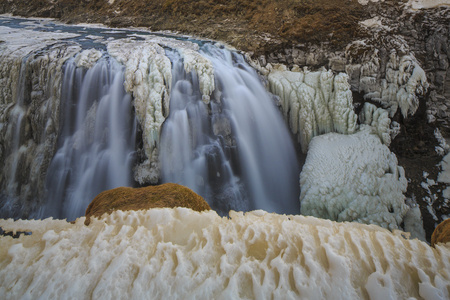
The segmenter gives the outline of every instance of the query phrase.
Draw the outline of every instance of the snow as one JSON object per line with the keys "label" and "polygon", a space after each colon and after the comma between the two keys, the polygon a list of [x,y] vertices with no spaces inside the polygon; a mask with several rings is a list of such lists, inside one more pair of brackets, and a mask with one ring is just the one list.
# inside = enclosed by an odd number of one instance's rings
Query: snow
{"label": "snow", "polygon": [[15,239],[8,236],[0,236],[0,299],[34,298],[65,298],[186,299],[239,299],[246,298],[271,299],[380,299],[386,297],[392,299],[423,298],[449,298],[450,276],[450,245],[437,245],[435,249],[416,239],[410,240],[397,233],[392,233],[377,226],[354,223],[339,223],[312,217],[270,214],[262,211],[256,211],[245,214],[231,211],[230,218],[222,218],[212,211],[200,213],[184,208],[169,209],[165,208],[145,211],[117,211],[101,220],[94,219],[88,227],[84,225],[84,216],[72,224],[61,220],[26,221],[0,220],[0,226],[7,231],[32,231],[32,234]]}
{"label": "snow", "polygon": [[405,205],[405,198],[403,194],[406,190],[407,184],[403,168],[398,166],[396,156],[390,152],[387,146],[382,144],[378,136],[372,134],[370,127],[362,125],[361,131],[351,135],[346,135],[331,133],[316,137],[311,141],[307,157],[300,176],[301,193],[300,197],[302,214],[339,221],[354,221],[369,224],[376,224],[385,228],[394,229],[399,228],[409,208]]}
{"label": "snow", "polygon": [[335,75],[330,71],[323,70],[321,71],[311,72],[306,69],[302,70],[294,67],[290,72],[284,66],[274,66],[268,76],[270,87],[270,91],[280,97],[284,117],[287,121],[292,132],[297,135],[304,153],[306,153],[308,148],[309,143],[314,136],[330,132],[337,132],[346,134],[355,132],[357,116],[353,113],[353,107],[352,96],[348,82],[348,76],[344,73]]}
{"label": "snow", "polygon": [[450,0],[409,0],[407,4],[405,6],[410,7],[414,10],[425,9],[433,8],[441,6],[450,6]]}
{"label": "snow", "polygon": [[390,30],[392,29],[388,26],[382,24],[382,19],[378,16],[371,18],[360,22],[360,25],[367,28],[373,28],[385,30]]}

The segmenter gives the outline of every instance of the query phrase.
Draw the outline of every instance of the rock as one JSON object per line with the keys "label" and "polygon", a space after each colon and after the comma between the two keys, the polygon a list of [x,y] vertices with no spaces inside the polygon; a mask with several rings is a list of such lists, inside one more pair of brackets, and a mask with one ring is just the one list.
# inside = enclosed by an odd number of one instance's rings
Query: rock
{"label": "rock", "polygon": [[158,208],[167,207],[171,208],[178,207],[185,207],[197,211],[202,211],[211,209],[207,202],[200,196],[187,187],[173,183],[167,183],[156,186],[150,186],[139,188],[121,187],[105,191],[96,196],[89,205],[85,213],[86,217],[85,225],[89,225],[91,216],[95,217],[99,217],[106,213],[109,214],[116,210],[144,210],[152,208]]}
{"label": "rock", "polygon": [[440,223],[435,229],[432,235],[431,240],[431,246],[435,247],[434,246],[439,243],[449,243],[450,241],[450,219],[446,219],[446,220]]}

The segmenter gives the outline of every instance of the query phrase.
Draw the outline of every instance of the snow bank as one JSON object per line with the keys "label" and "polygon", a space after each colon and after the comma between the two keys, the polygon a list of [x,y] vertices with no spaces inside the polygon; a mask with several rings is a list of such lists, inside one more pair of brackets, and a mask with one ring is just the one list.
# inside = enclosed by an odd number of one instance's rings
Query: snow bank
{"label": "snow bank", "polygon": [[324,218],[337,221],[354,221],[369,224],[376,224],[388,229],[397,229],[403,221],[404,217],[408,210],[403,193],[407,187],[407,181],[405,177],[403,168],[398,166],[396,156],[390,152],[387,146],[382,144],[377,136],[370,133],[372,128],[362,125],[362,130],[352,135],[344,135],[332,133],[316,137],[311,141],[306,161],[300,176],[301,193],[300,197],[302,214]]}
{"label": "snow bank", "polygon": [[5,299],[31,298],[158,299],[233,299],[246,298],[269,299],[382,299],[405,299],[409,297],[433,299],[448,299],[450,286],[450,244],[432,247],[418,240],[409,240],[376,226],[353,223],[340,223],[303,216],[286,216],[256,211],[244,214],[231,211],[230,218],[221,218],[213,211],[200,213],[184,208],[166,209],[142,211],[117,211],[103,220],[94,219],[90,226],[84,226],[84,216],[73,224],[58,220],[24,221],[0,220],[0,226],[6,230],[31,230],[33,234],[16,239],[6,236],[0,237],[0,298]]}
{"label": "snow bank", "polygon": [[335,75],[330,71],[324,71],[311,72],[306,69],[302,71],[296,68],[288,72],[284,66],[277,66],[269,73],[268,78],[271,92],[279,96],[281,101],[284,117],[288,122],[292,132],[297,135],[302,147],[302,151],[306,153],[309,143],[314,136],[330,132],[336,132],[348,134],[355,132],[357,116],[353,113],[352,97],[347,75],[343,73]]}

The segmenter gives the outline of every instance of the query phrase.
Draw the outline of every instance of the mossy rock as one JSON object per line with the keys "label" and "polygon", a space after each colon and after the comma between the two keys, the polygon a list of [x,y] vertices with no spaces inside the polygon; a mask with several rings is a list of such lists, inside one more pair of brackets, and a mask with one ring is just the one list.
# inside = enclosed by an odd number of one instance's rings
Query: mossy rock
{"label": "mossy rock", "polygon": [[171,208],[178,207],[184,207],[199,211],[209,210],[211,209],[207,202],[200,196],[187,187],[172,183],[167,183],[162,185],[139,188],[121,187],[104,191],[97,195],[91,202],[86,210],[86,225],[90,224],[90,217],[101,217],[105,212],[109,214],[116,210],[144,210],[152,208],[158,208],[167,207]]}
{"label": "mossy rock", "polygon": [[439,224],[435,229],[432,235],[431,240],[431,246],[435,247],[434,246],[439,243],[445,243],[443,244],[450,242],[450,219],[447,219]]}

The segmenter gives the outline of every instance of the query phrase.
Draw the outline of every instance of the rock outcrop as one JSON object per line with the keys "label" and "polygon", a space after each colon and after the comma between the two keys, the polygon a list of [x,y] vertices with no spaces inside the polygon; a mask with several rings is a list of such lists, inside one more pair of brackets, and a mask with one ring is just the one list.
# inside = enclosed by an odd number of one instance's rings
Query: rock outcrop
{"label": "rock outcrop", "polygon": [[431,240],[431,246],[435,247],[434,246],[440,243],[449,243],[450,241],[450,219],[446,219],[446,220],[440,223],[435,229],[432,235]]}
{"label": "rock outcrop", "polygon": [[167,207],[171,208],[178,207],[184,207],[192,209],[196,211],[202,211],[211,209],[207,202],[200,196],[187,187],[172,183],[167,183],[162,185],[137,188],[121,187],[110,190],[104,191],[94,198],[86,210],[86,219],[85,224],[89,225],[91,217],[100,217],[105,213],[110,214],[114,211],[119,210],[127,211],[128,210],[144,210],[152,208],[158,208]]}

